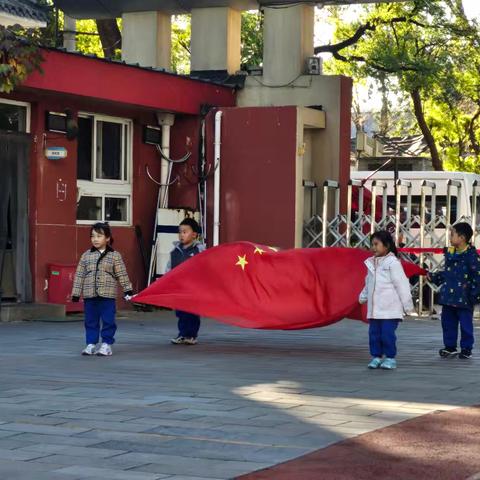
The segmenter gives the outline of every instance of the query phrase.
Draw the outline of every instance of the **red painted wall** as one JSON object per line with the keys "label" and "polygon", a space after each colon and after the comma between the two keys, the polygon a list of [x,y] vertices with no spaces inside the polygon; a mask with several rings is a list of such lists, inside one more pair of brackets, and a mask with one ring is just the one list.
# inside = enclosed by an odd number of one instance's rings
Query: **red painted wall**
{"label": "red painted wall", "polygon": [[[135,291],[144,288],[146,278],[136,237],[134,226],[139,224],[143,233],[145,249],[150,252],[156,206],[158,187],[146,176],[145,169],[147,163],[154,178],[160,178],[160,158],[154,146],[142,143],[142,125],[156,123],[154,112],[112,105],[108,105],[84,99],[64,97],[26,92],[20,92],[7,98],[31,103],[32,112],[31,119],[32,146],[31,151],[29,205],[31,258],[31,262],[35,302],[47,302],[47,293],[44,289],[48,263],[76,264],[81,254],[90,246],[89,233],[89,226],[76,225],[76,162],[77,140],[68,141],[63,134],[45,131],[45,111],[62,111],[68,107],[75,113],[85,111],[127,118],[133,120],[133,185],[132,226],[113,226],[114,247],[121,252],[125,260]],[[44,155],[44,146],[64,146],[68,151],[68,158],[56,161],[47,160]],[[189,119],[184,125],[179,121],[183,137],[196,137],[196,124]],[[66,196],[57,195],[57,183],[66,184]],[[172,137],[176,136],[174,126]]]}
{"label": "red painted wall", "polygon": [[[286,248],[294,247],[295,217],[295,169],[296,147],[296,107],[254,107],[252,108],[223,108],[221,139],[221,167],[220,243],[241,240],[246,240]],[[209,160],[213,164],[214,120],[215,111],[208,115]],[[211,223],[213,218],[213,177],[209,182],[208,217],[212,233]]]}
{"label": "red painted wall", "polygon": [[199,153],[200,127],[201,123],[199,117],[186,115],[180,116],[175,117],[174,127],[171,132],[170,157],[175,160],[183,157],[187,152],[191,152],[191,156],[185,163],[175,164],[172,173],[172,180],[176,178],[178,180],[169,188],[169,207],[176,208],[186,208],[194,210],[199,210],[198,193],[197,187],[199,170],[198,165]]}

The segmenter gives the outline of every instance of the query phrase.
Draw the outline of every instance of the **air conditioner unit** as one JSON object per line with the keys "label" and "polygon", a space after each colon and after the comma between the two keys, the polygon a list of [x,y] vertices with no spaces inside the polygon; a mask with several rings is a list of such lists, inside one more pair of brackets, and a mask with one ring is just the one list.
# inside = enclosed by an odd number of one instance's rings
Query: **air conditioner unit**
{"label": "air conditioner unit", "polygon": [[374,155],[376,140],[368,136],[365,132],[357,132],[356,141],[356,150],[361,153],[365,156],[372,156]]}

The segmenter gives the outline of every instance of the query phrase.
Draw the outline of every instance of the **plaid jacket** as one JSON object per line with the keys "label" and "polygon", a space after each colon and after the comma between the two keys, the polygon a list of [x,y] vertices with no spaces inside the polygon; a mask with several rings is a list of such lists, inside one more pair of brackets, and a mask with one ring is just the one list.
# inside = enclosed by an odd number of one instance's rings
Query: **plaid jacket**
{"label": "plaid jacket", "polygon": [[93,247],[89,250],[83,253],[78,264],[74,280],[72,292],[72,297],[92,298],[97,297],[112,298],[116,298],[117,294],[117,280],[122,287],[125,294],[132,294],[132,286],[127,273],[125,265],[119,252],[113,250],[111,247],[107,246],[106,250],[102,253]]}

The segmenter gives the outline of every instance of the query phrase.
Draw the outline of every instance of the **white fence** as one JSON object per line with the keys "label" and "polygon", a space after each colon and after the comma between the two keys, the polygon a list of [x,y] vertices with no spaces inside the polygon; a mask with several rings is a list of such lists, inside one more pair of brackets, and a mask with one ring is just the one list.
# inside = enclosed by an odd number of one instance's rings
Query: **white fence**
{"label": "white fence", "polygon": [[[473,243],[480,244],[478,206],[480,198],[480,185],[475,180],[469,189],[468,202],[462,202],[461,198],[465,199],[464,185],[461,181],[450,179],[440,186],[447,193],[442,198],[442,206],[437,205],[437,191],[440,183],[426,180],[421,182],[419,205],[418,198],[412,196],[412,181],[398,180],[395,186],[394,202],[387,194],[387,185],[385,181],[373,181],[368,192],[360,180],[351,180],[348,185],[346,195],[347,199],[345,213],[341,213],[340,205],[341,191],[338,182],[329,180],[324,183],[321,207],[321,214],[314,213],[310,219],[304,223],[303,240],[303,247],[347,247],[370,248],[370,234],[378,230],[390,230],[398,245],[407,248],[442,248],[449,245],[449,231],[451,226],[459,222],[468,222],[472,227],[474,234]],[[412,285],[413,293],[417,301],[419,315],[433,312],[436,288],[423,277],[419,277]],[[428,253],[402,255],[433,272],[443,267],[443,255]],[[317,195],[312,190],[312,196]]]}

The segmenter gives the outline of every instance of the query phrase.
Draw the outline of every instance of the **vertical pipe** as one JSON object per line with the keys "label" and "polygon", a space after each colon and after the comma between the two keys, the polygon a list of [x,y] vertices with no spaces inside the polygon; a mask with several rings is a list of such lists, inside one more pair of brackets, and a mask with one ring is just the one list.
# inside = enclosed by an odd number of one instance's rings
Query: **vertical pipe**
{"label": "vertical pipe", "polygon": [[373,181],[372,184],[371,208],[371,219],[370,232],[372,235],[375,231],[376,213],[376,181]]}
{"label": "vertical pipe", "polygon": [[478,186],[478,182],[479,181],[475,180],[472,185],[472,190],[471,203],[472,221],[471,221],[473,233],[472,243],[475,247],[476,234],[477,226],[477,203],[478,189],[477,191]]}
{"label": "vertical pipe", "polygon": [[352,182],[351,179],[348,184],[347,191],[347,219],[346,242],[346,247],[350,247],[351,246],[351,242],[352,218],[352,195],[353,191]]}
{"label": "vertical pipe", "polygon": [[397,179],[395,182],[395,241],[398,246],[399,243],[401,218],[400,220],[401,212],[401,184]]}
{"label": "vertical pipe", "polygon": [[220,221],[220,181],[221,159],[221,129],[222,111],[218,110],[215,114],[215,127],[214,150],[214,165],[215,169],[214,178],[214,205],[213,234],[213,246],[219,245]]}
{"label": "vertical pipe", "polygon": [[327,245],[327,235],[328,217],[327,219],[328,211],[328,186],[325,182],[324,187],[323,203],[322,218],[323,222],[322,227],[322,247],[326,247]]}
{"label": "vertical pipe", "polygon": [[[162,157],[161,162],[161,201],[160,208],[168,208],[168,186],[167,186],[169,174],[170,167],[169,162]],[[163,124],[161,128],[162,128],[162,151],[166,157],[170,158],[170,124]]]}
{"label": "vertical pipe", "polygon": [[[420,247],[424,249],[425,239],[425,219],[426,199],[425,195],[426,181],[422,182],[421,193],[420,218]],[[423,277],[419,275],[419,292],[418,315],[421,316],[423,309]],[[424,259],[424,254],[420,253],[419,261],[421,267],[423,267]]]}

